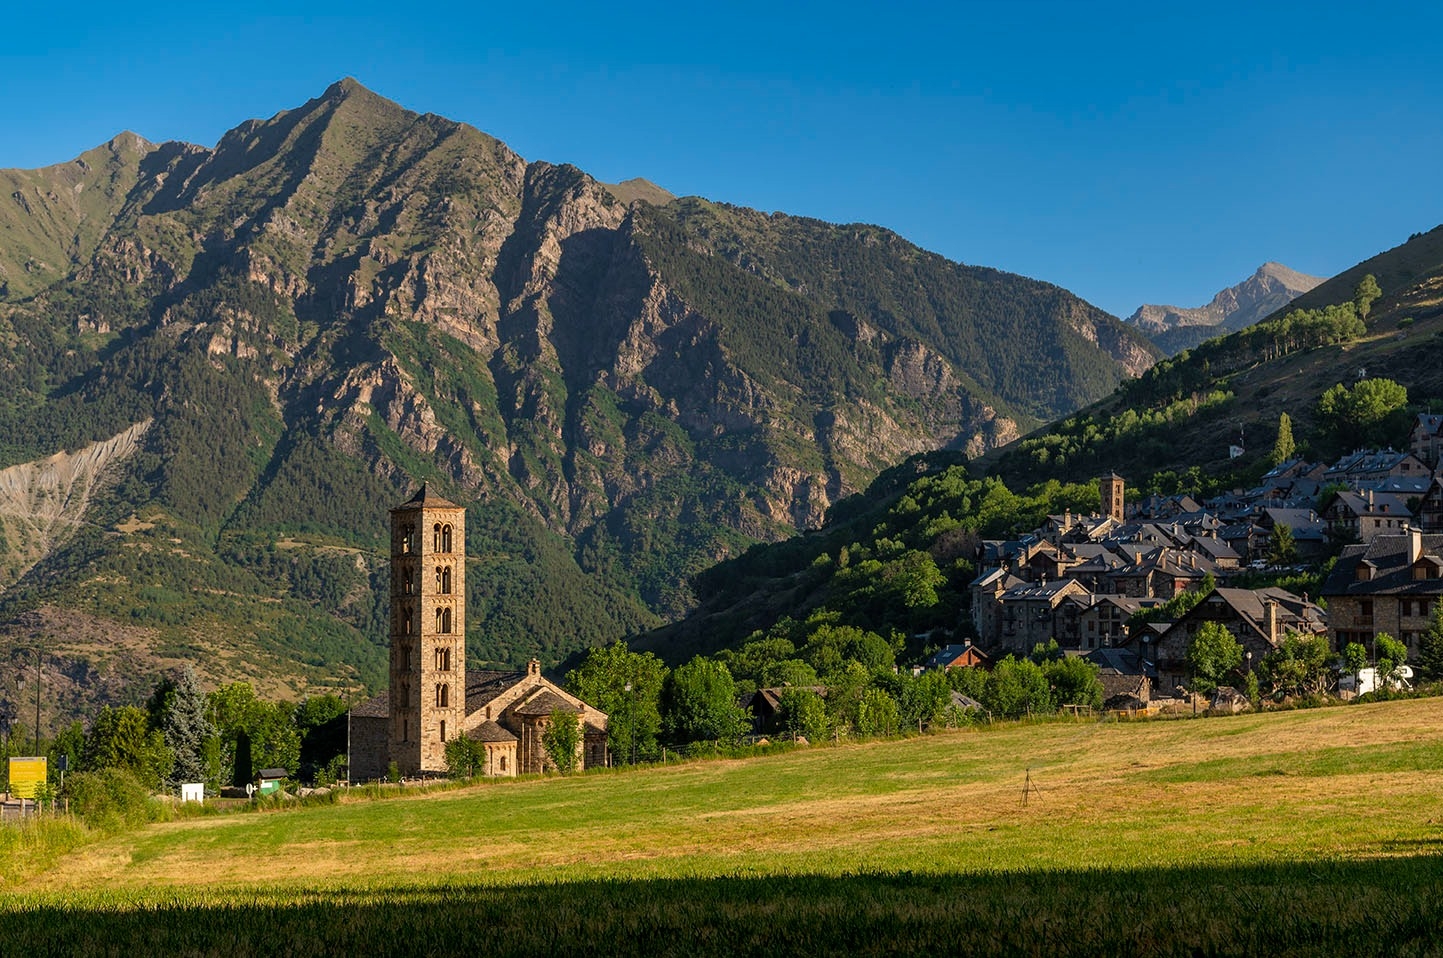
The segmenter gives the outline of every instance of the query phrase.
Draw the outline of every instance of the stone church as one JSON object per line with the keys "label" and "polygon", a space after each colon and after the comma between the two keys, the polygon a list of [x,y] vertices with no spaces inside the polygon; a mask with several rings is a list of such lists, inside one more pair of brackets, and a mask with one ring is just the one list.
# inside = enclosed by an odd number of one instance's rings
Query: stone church
{"label": "stone church", "polygon": [[484,744],[486,775],[503,776],[541,772],[551,766],[542,739],[555,711],[576,713],[583,733],[578,768],[607,764],[607,716],[545,678],[534,658],[523,672],[472,670],[465,668],[465,509],[430,492],[424,486],[411,500],[391,510],[389,690],[351,710],[351,781],[361,782],[384,778],[392,761],[405,776],[446,773],[445,746],[452,739],[462,735]]}

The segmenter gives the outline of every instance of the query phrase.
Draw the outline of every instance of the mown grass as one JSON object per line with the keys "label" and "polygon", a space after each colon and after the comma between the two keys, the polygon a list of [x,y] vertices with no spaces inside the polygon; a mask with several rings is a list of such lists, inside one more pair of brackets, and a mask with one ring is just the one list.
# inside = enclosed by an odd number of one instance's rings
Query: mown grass
{"label": "mown grass", "polygon": [[0,903],[0,940],[37,955],[63,940],[76,952],[275,953],[474,949],[503,954],[596,952],[621,954],[890,953],[1174,954],[1283,953],[1430,954],[1443,942],[1443,710],[1434,699],[1334,709],[1167,723],[1014,725],[900,741],[799,751],[746,761],[721,760],[556,780],[504,782],[380,801],[360,798],[330,806],[169,822],[94,842],[41,871]]}

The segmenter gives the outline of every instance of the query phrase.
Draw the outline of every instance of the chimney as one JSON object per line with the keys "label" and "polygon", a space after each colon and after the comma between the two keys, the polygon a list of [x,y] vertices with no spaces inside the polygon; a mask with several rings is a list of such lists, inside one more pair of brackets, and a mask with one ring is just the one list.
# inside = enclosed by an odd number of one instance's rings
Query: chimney
{"label": "chimney", "polygon": [[1279,625],[1278,604],[1272,597],[1264,600],[1264,631],[1271,645],[1277,646],[1279,639]]}
{"label": "chimney", "polygon": [[540,677],[540,664],[538,659],[532,657],[528,663],[527,672],[528,676],[535,677]]}
{"label": "chimney", "polygon": [[1409,525],[1406,530],[1408,537],[1408,556],[1410,566],[1418,561],[1422,554],[1422,534],[1421,529],[1415,526]]}

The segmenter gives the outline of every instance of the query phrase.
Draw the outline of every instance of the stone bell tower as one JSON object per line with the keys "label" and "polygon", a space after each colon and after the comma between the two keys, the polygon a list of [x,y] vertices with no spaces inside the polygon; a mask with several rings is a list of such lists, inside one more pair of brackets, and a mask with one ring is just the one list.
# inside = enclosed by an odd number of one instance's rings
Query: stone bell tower
{"label": "stone bell tower", "polygon": [[1101,510],[1104,516],[1108,516],[1119,521],[1125,521],[1125,484],[1123,478],[1114,473],[1108,473],[1098,479],[1101,503]]}
{"label": "stone bell tower", "polygon": [[388,744],[391,758],[403,774],[445,771],[444,743],[462,733],[465,709],[465,601],[464,508],[433,494],[424,485],[411,500],[391,510],[391,595]]}

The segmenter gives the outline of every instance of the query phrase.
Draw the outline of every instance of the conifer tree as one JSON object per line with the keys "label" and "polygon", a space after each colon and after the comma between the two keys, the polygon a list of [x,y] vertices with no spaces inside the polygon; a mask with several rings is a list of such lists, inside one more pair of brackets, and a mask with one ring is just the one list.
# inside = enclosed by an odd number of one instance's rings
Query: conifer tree
{"label": "conifer tree", "polygon": [[1433,681],[1443,680],[1443,602],[1438,602],[1433,605],[1429,626],[1419,637],[1418,654],[1416,664],[1422,678]]}
{"label": "conifer tree", "polygon": [[174,765],[171,776],[173,782],[208,782],[215,775],[207,757],[215,751],[210,744],[217,733],[207,714],[206,698],[200,687],[194,672],[190,667],[186,667],[164,697],[159,716],[159,727],[166,745],[174,753]]}

